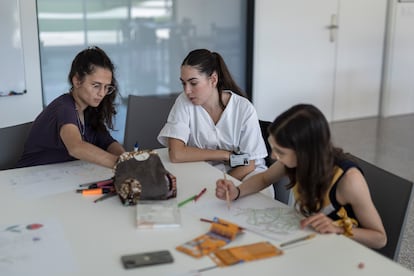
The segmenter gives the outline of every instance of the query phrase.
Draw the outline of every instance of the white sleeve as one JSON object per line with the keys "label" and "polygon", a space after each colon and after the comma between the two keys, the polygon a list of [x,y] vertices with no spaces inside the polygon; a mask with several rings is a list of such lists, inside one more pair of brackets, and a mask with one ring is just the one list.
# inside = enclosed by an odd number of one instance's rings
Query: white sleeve
{"label": "white sleeve", "polygon": [[160,143],[165,146],[168,146],[168,138],[175,138],[181,140],[187,145],[190,133],[190,129],[189,124],[190,116],[188,106],[191,102],[187,104],[187,99],[184,93],[181,93],[177,98],[170,112],[166,123],[160,132],[157,138]]}

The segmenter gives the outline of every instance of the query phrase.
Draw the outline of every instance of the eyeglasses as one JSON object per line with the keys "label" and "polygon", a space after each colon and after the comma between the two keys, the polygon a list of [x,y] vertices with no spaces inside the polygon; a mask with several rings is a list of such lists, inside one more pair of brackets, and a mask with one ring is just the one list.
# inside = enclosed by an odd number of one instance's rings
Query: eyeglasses
{"label": "eyeglasses", "polygon": [[109,95],[116,91],[116,87],[113,85],[106,85],[104,86],[100,83],[92,83],[92,89],[97,93],[99,93],[102,89],[103,86],[104,88],[105,95]]}

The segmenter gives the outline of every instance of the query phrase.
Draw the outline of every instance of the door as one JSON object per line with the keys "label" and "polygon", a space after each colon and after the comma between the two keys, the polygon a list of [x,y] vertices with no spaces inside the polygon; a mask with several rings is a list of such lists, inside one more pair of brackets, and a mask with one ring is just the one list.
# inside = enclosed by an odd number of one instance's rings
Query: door
{"label": "door", "polygon": [[379,114],[379,109],[381,92],[382,70],[386,21],[386,16],[387,0],[342,0],[340,3],[338,21],[339,25],[336,55],[336,65],[333,107],[333,121],[376,116]]}
{"label": "door", "polygon": [[332,108],[335,65],[335,45],[337,30],[334,26],[337,19],[338,1],[329,0],[297,1],[262,0],[255,3],[255,30],[253,80],[253,102],[257,110],[260,119],[273,121],[276,116],[291,106],[298,103],[312,103],[322,110],[328,119],[332,119]]}
{"label": "door", "polygon": [[379,114],[379,109],[387,0],[306,0],[296,1],[263,0],[256,1],[253,82],[253,102],[258,112],[259,118],[263,120],[272,120],[280,113],[296,103],[312,103],[322,110],[329,121],[375,116]]}
{"label": "door", "polygon": [[385,73],[385,86],[384,97],[382,101],[382,116],[393,116],[414,113],[414,27],[414,1],[397,2],[397,0],[393,0],[390,27],[390,34],[388,41],[387,71]]}

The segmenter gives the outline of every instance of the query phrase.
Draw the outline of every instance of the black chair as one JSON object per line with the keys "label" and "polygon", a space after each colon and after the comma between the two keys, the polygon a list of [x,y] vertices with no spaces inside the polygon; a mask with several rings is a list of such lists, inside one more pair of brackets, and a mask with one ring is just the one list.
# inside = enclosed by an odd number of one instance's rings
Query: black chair
{"label": "black chair", "polygon": [[136,142],[138,143],[140,149],[153,149],[165,147],[158,142],[157,137],[160,131],[166,122],[171,108],[179,94],[170,94],[168,95],[159,95],[141,96],[129,95],[128,101],[124,139],[124,146],[127,151],[129,151],[133,149]]}
{"label": "black chair", "polygon": [[413,184],[412,182],[378,167],[353,155],[351,155],[359,165],[363,171],[366,180],[369,187],[372,199],[382,219],[383,224],[387,234],[388,241],[385,247],[376,251],[385,256],[397,261],[402,237],[407,218],[408,208],[409,208],[413,192]]}
{"label": "black chair", "polygon": [[22,154],[24,149],[24,145],[27,138],[33,122],[25,123],[0,129],[0,170],[10,169],[15,167]]}
{"label": "black chair", "polygon": [[[274,195],[274,199],[282,202],[288,205],[292,204],[291,195],[291,190],[286,189],[286,186],[289,182],[289,178],[285,177],[278,182],[273,184]],[[261,120],[259,120],[260,128],[261,128],[262,136],[265,142],[268,155],[265,159],[266,163],[266,166],[269,167],[276,161],[271,158],[271,153],[272,151],[269,143],[268,142],[268,138],[269,134],[268,132],[268,128],[271,123],[272,122]]]}

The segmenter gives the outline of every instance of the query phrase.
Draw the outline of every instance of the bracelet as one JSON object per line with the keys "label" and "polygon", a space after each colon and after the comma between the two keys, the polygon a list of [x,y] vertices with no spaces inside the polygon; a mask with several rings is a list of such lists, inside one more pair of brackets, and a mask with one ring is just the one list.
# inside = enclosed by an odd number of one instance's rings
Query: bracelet
{"label": "bracelet", "polygon": [[236,188],[238,191],[238,193],[234,200],[235,202],[240,196],[240,189],[237,185]]}

